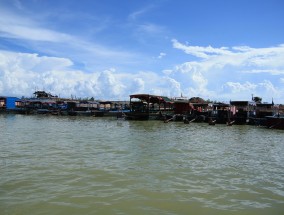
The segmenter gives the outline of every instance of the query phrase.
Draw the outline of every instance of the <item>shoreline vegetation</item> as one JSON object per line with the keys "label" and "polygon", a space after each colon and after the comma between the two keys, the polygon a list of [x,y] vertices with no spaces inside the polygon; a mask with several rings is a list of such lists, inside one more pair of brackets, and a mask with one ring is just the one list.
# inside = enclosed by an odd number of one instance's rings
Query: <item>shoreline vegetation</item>
{"label": "shoreline vegetation", "polygon": [[162,96],[146,94],[138,94],[130,95],[129,101],[103,101],[92,98],[88,99],[60,98],[44,91],[36,91],[33,98],[23,98],[0,96],[0,113],[27,114],[38,114],[64,116],[88,116],[103,117],[112,116],[118,119],[137,120],[161,120],[166,123],[174,121],[184,122],[185,124],[196,123],[208,123],[208,125],[223,124],[230,126],[237,124],[242,125],[246,124],[277,129],[284,129],[284,105],[271,103],[263,102],[261,98],[252,96],[251,101],[231,101],[227,103],[207,101],[199,97],[188,98],[183,96],[172,98]]}

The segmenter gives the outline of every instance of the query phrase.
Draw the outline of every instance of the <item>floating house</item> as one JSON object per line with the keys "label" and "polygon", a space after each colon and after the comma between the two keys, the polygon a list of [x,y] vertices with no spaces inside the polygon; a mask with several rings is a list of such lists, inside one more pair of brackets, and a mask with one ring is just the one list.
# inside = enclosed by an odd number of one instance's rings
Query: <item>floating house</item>
{"label": "floating house", "polygon": [[267,119],[268,115],[269,117],[274,116],[277,112],[278,114],[278,107],[274,105],[273,101],[272,103],[256,103],[255,109],[254,112],[254,116],[250,118],[250,123],[254,125],[262,126],[266,126]]}
{"label": "floating house", "polygon": [[68,115],[75,116],[102,116],[101,110],[100,112],[99,109],[99,102],[91,101],[83,101],[73,100],[71,101],[66,101],[65,104],[66,104],[65,111],[64,113]]}
{"label": "floating house", "polygon": [[208,120],[208,116],[211,109],[210,105],[209,107],[209,102],[208,102],[203,99],[199,97],[193,97],[189,99],[189,101],[192,105],[194,107],[193,112],[190,113],[187,118],[189,121],[200,122],[204,122]]}
{"label": "floating house", "polygon": [[181,121],[185,119],[188,115],[190,115],[194,108],[192,104],[190,103],[188,98],[186,97],[180,96],[182,97],[175,97],[173,100],[173,115],[171,120],[176,121]]}
{"label": "floating house", "polygon": [[233,120],[235,124],[240,124],[238,125],[244,124],[248,124],[250,123],[250,119],[255,117],[256,116],[255,113],[256,102],[254,101],[230,101],[231,108],[232,112],[232,120]]}
{"label": "floating house", "polygon": [[141,120],[158,119],[162,119],[168,115],[168,114],[172,115],[173,111],[173,104],[172,100],[167,97],[147,94],[133,94],[135,95],[130,95],[130,101],[129,103],[130,107],[130,111],[126,113],[126,119],[135,120]]}
{"label": "floating house", "polygon": [[0,96],[0,111],[3,112],[16,112],[18,110],[18,106],[20,101],[20,99],[16,97],[6,97]]}
{"label": "floating house", "polygon": [[198,97],[193,97],[190,99],[185,98],[187,97],[175,97],[173,101],[173,105],[174,109],[172,118],[168,119],[167,122],[170,121],[184,121],[185,123],[192,122],[203,122],[207,120],[208,116],[209,107],[209,103]]}
{"label": "floating house", "polygon": [[218,124],[226,124],[226,123],[231,121],[232,112],[231,111],[230,104],[222,103],[213,103],[212,105],[212,109],[209,113],[209,118],[213,121],[214,121]]}

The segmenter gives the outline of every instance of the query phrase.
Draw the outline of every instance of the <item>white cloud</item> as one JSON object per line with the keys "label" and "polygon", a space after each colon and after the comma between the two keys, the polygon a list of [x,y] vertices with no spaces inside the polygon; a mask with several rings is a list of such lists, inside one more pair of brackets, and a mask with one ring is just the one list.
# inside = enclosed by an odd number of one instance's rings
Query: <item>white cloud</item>
{"label": "white cloud", "polygon": [[175,39],[172,40],[173,46],[174,48],[179,49],[183,51],[188,54],[194,55],[194,56],[207,59],[208,58],[211,56],[218,55],[222,55],[226,54],[227,55],[231,54],[231,52],[227,50],[229,49],[225,47],[218,48],[214,48],[210,46],[206,47],[195,46],[191,46],[185,45],[179,42]]}
{"label": "white cloud", "polygon": [[[177,40],[172,40],[173,47],[183,51],[184,53],[192,55],[201,59],[196,61],[188,61],[176,66],[174,71],[166,73],[180,82],[182,89],[187,89],[186,92],[193,96],[196,95],[213,99],[245,99],[253,93],[256,95],[262,96],[266,99],[270,100],[271,94],[280,101],[284,96],[280,93],[284,91],[284,85],[278,85],[279,81],[283,83],[284,67],[284,45],[265,48],[251,48],[247,46],[234,47],[230,48],[214,48],[210,46],[206,47],[192,46],[178,42]],[[279,76],[278,80],[275,76]]]}
{"label": "white cloud", "polygon": [[251,48],[246,46],[234,47],[230,50],[229,48],[225,47],[218,48],[214,48],[210,46],[206,47],[195,46],[191,46],[183,44],[174,39],[172,41],[174,48],[179,49],[183,51],[187,54],[189,54],[206,60],[201,63],[205,64],[210,65],[210,67],[218,65],[218,66],[222,67],[226,65],[241,66],[253,66],[262,67],[267,66],[275,68],[279,67],[283,67],[284,51],[284,45],[280,45],[275,47],[263,48]]}
{"label": "white cloud", "polygon": [[274,96],[278,97],[279,96],[279,92],[272,83],[268,80],[264,80],[262,83],[259,83],[259,87],[263,88],[265,92],[266,93],[273,97]]}
{"label": "white cloud", "polygon": [[158,59],[162,59],[165,55],[166,57],[166,53],[161,52],[158,57]]}
{"label": "white cloud", "polygon": [[[60,31],[53,30],[53,26],[42,17],[31,18],[24,13],[24,12],[20,15],[0,7],[0,37],[9,39],[18,46],[34,50],[37,52],[44,53],[51,56],[60,56],[71,59],[77,62],[84,62],[85,66],[90,69],[101,68],[107,69],[103,64],[116,65],[118,66],[135,62],[142,57],[135,53],[112,46],[103,45],[93,40],[95,38],[90,36],[89,41],[86,36],[79,33],[77,35],[65,33]],[[146,29],[155,31],[155,27],[147,26]]]}
{"label": "white cloud", "polygon": [[267,73],[273,75],[284,75],[284,70],[268,69],[251,69],[253,70],[242,71],[242,73],[249,73],[254,74],[263,73]]}
{"label": "white cloud", "polygon": [[124,73],[117,73],[115,69],[110,69],[99,72],[95,72],[87,73],[80,70],[74,70],[72,67],[73,63],[70,59],[41,56],[36,54],[18,53],[4,51],[0,51],[0,95],[24,97],[31,96],[36,89],[45,90],[61,97],[68,97],[75,96],[78,98],[95,97],[96,99],[127,100],[130,94],[139,93],[159,94],[173,96],[180,93],[180,86],[178,81],[149,71],[142,71],[134,74]]}
{"label": "white cloud", "polygon": [[164,78],[160,78],[159,82],[156,85],[154,93],[155,94],[161,95],[165,95],[171,97],[176,97],[180,95],[182,91],[181,92],[181,87],[180,82],[172,78],[168,77],[162,77]]}
{"label": "white cloud", "polygon": [[117,76],[115,76],[115,71],[113,70],[108,70],[101,72],[97,80],[97,84],[100,91],[100,94],[102,98],[105,97],[113,100],[118,99],[123,95],[124,95],[124,91],[125,87],[123,83],[119,80]]}
{"label": "white cloud", "polygon": [[[82,72],[71,69],[72,62],[68,59],[63,58],[47,57],[45,56],[41,57],[36,54],[14,53],[13,52],[1,51],[0,56],[1,61],[0,68],[0,81],[1,89],[0,94],[4,95],[27,96],[31,95],[35,89],[45,89],[64,96],[69,96],[75,93],[75,86],[83,80],[91,81],[90,75]],[[82,90],[81,95],[84,94]]]}
{"label": "white cloud", "polygon": [[271,101],[272,98],[281,98],[281,94],[283,93],[283,88],[281,89],[275,87],[270,81],[266,80],[262,81],[264,82],[254,83],[248,82],[248,81],[244,83],[234,82],[227,82],[227,83],[223,85],[223,93],[226,94],[232,98],[236,99],[240,99],[239,95],[247,95],[242,97],[247,98],[252,94],[257,95],[266,99],[266,101]]}
{"label": "white cloud", "polygon": [[28,18],[17,15],[13,13],[10,13],[2,9],[1,11],[0,9],[1,14],[0,19],[0,36],[3,37],[21,39],[36,41],[60,42],[68,41],[72,38],[70,36],[63,33],[58,32],[43,28],[38,26],[38,24],[34,21]]}
{"label": "white cloud", "polygon": [[135,11],[128,16],[129,20],[132,21],[136,21],[138,18],[139,17],[149,12],[153,7],[154,6],[149,6],[144,8],[143,8],[139,10]]}
{"label": "white cloud", "polygon": [[145,83],[143,79],[141,78],[136,77],[136,78],[133,79],[132,86],[130,86],[130,88],[133,94],[141,93],[145,92]]}
{"label": "white cloud", "polygon": [[249,82],[244,82],[246,83],[242,84],[238,82],[228,82],[222,87],[224,87],[224,91],[230,90],[229,91],[234,94],[235,93],[245,92],[250,94],[251,92],[255,91],[255,90],[257,87],[257,85]]}
{"label": "white cloud", "polygon": [[165,31],[166,31],[164,27],[151,23],[143,23],[145,24],[141,24],[137,26],[136,35],[139,36],[137,35],[141,34],[141,36],[146,36],[144,35],[151,36],[163,35]]}

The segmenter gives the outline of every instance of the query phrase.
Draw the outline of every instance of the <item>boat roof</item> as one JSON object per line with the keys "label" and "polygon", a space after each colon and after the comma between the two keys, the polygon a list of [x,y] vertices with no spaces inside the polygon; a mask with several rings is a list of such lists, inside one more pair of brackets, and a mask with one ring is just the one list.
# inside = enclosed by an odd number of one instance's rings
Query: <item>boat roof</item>
{"label": "boat roof", "polygon": [[217,103],[213,103],[212,106],[215,107],[228,107],[231,105],[224,103],[219,103],[221,102]]}
{"label": "boat roof", "polygon": [[255,105],[256,103],[252,101],[230,101],[230,104],[233,105],[238,106],[242,106]]}
{"label": "boat roof", "polygon": [[173,101],[169,98],[165,96],[161,96],[148,94],[132,94],[134,95],[130,95],[130,99],[137,98],[135,99],[140,99],[141,101],[145,101],[149,103],[159,103],[163,102],[168,103]]}
{"label": "boat roof", "polygon": [[257,103],[256,106],[259,107],[271,107],[275,105],[272,103]]}

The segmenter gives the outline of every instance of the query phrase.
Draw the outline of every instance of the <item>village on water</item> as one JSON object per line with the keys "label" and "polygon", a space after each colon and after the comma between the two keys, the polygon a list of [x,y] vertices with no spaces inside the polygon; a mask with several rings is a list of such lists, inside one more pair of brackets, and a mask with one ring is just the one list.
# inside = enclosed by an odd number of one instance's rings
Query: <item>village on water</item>
{"label": "village on water", "polygon": [[44,91],[36,91],[31,98],[21,98],[4,96],[0,96],[0,113],[5,114],[38,114],[64,116],[87,116],[104,117],[111,116],[117,119],[134,120],[160,120],[166,123],[173,122],[182,122],[186,124],[195,123],[207,123],[208,125],[223,124],[227,126],[238,125],[251,125],[265,127],[271,129],[284,129],[284,105],[280,104],[275,105],[272,98],[271,103],[263,102],[261,97],[252,97],[251,101],[231,101],[227,103],[207,101],[199,97],[188,98],[183,96],[172,98],[164,96],[145,94],[138,94],[130,95],[128,101],[103,101],[92,99],[72,99],[60,98]]}

